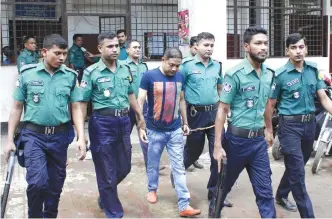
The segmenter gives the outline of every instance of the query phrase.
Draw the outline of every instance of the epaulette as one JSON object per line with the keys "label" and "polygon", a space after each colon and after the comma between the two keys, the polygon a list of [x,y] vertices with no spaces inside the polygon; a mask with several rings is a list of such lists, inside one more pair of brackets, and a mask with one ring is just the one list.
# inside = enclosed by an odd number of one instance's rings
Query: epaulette
{"label": "epaulette", "polygon": [[318,69],[318,67],[316,63],[314,62],[309,61],[305,61],[306,65],[308,65],[313,68]]}
{"label": "epaulette", "polygon": [[237,65],[233,67],[225,73],[228,74],[226,75],[232,76],[237,72],[240,70],[241,70],[245,67],[244,66],[240,64],[241,65]]}
{"label": "epaulette", "polygon": [[214,59],[211,59],[216,62],[220,65],[220,72],[222,72],[222,62]]}
{"label": "epaulette", "polygon": [[193,57],[187,57],[182,60],[182,64],[186,64],[185,63],[193,60],[195,58]]}
{"label": "epaulette", "polygon": [[145,62],[141,62],[141,64],[145,65],[145,66],[148,71],[148,66]]}
{"label": "epaulette", "polygon": [[70,72],[74,74],[76,75],[74,76],[78,76],[78,72],[77,72],[74,70],[66,66],[65,69],[65,70]]}
{"label": "epaulette", "polygon": [[121,66],[122,67],[127,68],[130,74],[130,78],[128,78],[130,83],[134,82],[133,81],[133,78],[132,73],[130,67],[127,63],[120,64]]}
{"label": "epaulette", "polygon": [[96,63],[92,65],[85,69],[84,72],[85,75],[90,75],[92,71],[94,71],[98,66],[98,64]]}
{"label": "epaulette", "polygon": [[20,73],[22,73],[27,70],[29,69],[36,68],[38,64],[26,64],[28,65],[23,65],[20,69]]}
{"label": "epaulette", "polygon": [[287,70],[286,66],[283,66],[275,70],[275,76],[278,76],[287,71]]}

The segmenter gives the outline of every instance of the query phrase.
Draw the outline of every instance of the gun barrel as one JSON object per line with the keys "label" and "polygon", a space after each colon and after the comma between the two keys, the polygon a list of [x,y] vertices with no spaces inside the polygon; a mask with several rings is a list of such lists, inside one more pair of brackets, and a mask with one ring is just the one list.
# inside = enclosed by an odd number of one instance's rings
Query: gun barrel
{"label": "gun barrel", "polygon": [[221,216],[222,204],[223,206],[224,187],[225,177],[227,169],[227,161],[225,158],[223,161],[223,165],[222,170],[219,174],[217,186],[217,195],[214,208],[214,218],[220,218]]}
{"label": "gun barrel", "polygon": [[11,151],[13,152],[10,152],[10,157],[8,163],[7,169],[6,180],[3,193],[1,197],[1,218],[4,218],[6,207],[8,199],[9,194],[10,186],[12,180],[13,172],[14,174],[15,156],[15,152]]}

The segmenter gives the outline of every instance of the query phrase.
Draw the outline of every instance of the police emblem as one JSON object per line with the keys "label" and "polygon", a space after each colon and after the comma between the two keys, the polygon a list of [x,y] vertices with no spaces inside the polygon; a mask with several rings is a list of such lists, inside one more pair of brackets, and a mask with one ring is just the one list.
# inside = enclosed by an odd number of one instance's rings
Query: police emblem
{"label": "police emblem", "polygon": [[300,93],[298,92],[294,92],[293,95],[295,99],[298,99],[300,97]]}
{"label": "police emblem", "polygon": [[274,91],[276,87],[276,83],[273,83],[271,87],[271,90]]}
{"label": "police emblem", "polygon": [[248,108],[252,108],[254,105],[254,100],[252,99],[248,99],[247,102],[247,106]]}
{"label": "police emblem", "polygon": [[82,80],[80,86],[80,87],[84,88],[87,87],[88,83],[86,82],[88,81]]}
{"label": "police emblem", "polygon": [[109,97],[110,95],[110,91],[108,90],[104,90],[104,95],[105,97]]}
{"label": "police emblem", "polygon": [[33,94],[33,101],[36,103],[40,102],[39,101],[39,97],[36,93],[34,96]]}
{"label": "police emblem", "polygon": [[226,82],[225,82],[223,86],[223,91],[226,93],[230,93],[230,92],[232,89],[232,85]]}

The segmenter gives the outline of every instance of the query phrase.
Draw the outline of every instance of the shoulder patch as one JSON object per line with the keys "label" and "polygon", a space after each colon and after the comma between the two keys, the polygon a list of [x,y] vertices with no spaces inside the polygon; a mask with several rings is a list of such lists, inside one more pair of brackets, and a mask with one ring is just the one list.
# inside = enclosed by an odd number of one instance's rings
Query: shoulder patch
{"label": "shoulder patch", "polygon": [[85,75],[89,75],[98,67],[97,63],[95,64],[94,64],[85,69],[84,72]]}
{"label": "shoulder patch", "polygon": [[275,70],[275,76],[278,76],[287,71],[287,68],[284,66],[281,67]]}
{"label": "shoulder patch", "polygon": [[22,73],[27,70],[29,69],[36,68],[38,64],[26,64],[28,65],[23,65],[20,69],[20,73]]}

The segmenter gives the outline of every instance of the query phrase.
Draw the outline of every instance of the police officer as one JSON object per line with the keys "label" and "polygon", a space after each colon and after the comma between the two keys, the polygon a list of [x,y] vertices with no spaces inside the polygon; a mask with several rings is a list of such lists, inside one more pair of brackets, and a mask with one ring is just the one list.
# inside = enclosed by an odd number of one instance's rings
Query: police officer
{"label": "police officer", "polygon": [[188,60],[194,57],[195,55],[196,57],[197,51],[197,36],[193,36],[190,38],[189,51],[189,56],[186,57],[183,61],[183,62]]}
{"label": "police officer", "polygon": [[67,149],[72,139],[70,135],[70,115],[68,109],[68,103],[71,102],[73,119],[78,135],[78,142],[77,146],[81,153],[79,160],[85,159],[86,147],[84,139],[84,123],[79,101],[80,95],[77,85],[77,73],[67,67],[63,64],[66,59],[67,53],[67,43],[59,34],[53,34],[45,37],[42,52],[44,58],[43,62],[23,66],[16,84],[16,88],[13,96],[15,101],[13,105],[8,124],[8,139],[6,149],[6,158],[8,159],[9,151],[16,151],[13,139],[14,132],[20,120],[21,114],[24,106],[25,110],[24,119],[24,125],[16,144],[19,150],[24,150],[24,163],[19,163],[27,169],[26,178],[28,185],[27,189],[28,205],[28,214],[29,218],[56,218],[58,213],[58,206],[60,196],[66,175],[66,171]]}
{"label": "police officer", "polygon": [[127,35],[125,30],[118,30],[116,34],[117,34],[117,36],[120,46],[120,53],[118,59],[121,60],[126,60],[128,56],[127,47],[128,42],[127,41]]}
{"label": "police officer", "polygon": [[[138,92],[141,80],[143,75],[148,69],[147,65],[143,62],[140,60],[141,52],[141,47],[139,42],[135,40],[131,40],[133,41],[128,42],[127,47],[128,58],[123,62],[128,66],[129,66],[132,76],[133,81],[132,84],[133,91],[135,94],[136,99],[138,96]],[[135,111],[131,108],[130,109],[129,116],[131,123],[131,130],[132,132],[134,126],[137,122],[136,121],[136,115]],[[147,151],[148,145],[140,140],[140,143],[142,150],[144,158],[145,166],[147,166]],[[143,113],[145,116],[147,108],[146,110],[147,106],[145,102],[144,107]]]}
{"label": "police officer", "polygon": [[[256,201],[260,214],[262,218],[275,218],[276,214],[271,183],[271,172],[268,153],[267,152],[268,145],[264,137],[264,114],[265,108],[273,78],[273,71],[263,64],[267,56],[267,48],[268,39],[266,30],[260,27],[249,27],[244,34],[244,47],[247,57],[239,64],[226,73],[224,80],[215,126],[216,137],[222,133],[227,114],[231,111],[231,114],[226,132],[223,136],[223,144],[220,138],[215,138],[214,149],[214,157],[218,162],[219,169],[222,160],[227,156],[228,165],[225,178],[223,200],[227,196],[238,177],[245,167],[248,174],[256,197]],[[271,146],[273,138],[272,130],[265,132],[266,138]],[[211,201],[209,210],[211,210],[212,204]]]}
{"label": "police officer", "polygon": [[276,195],[276,202],[288,210],[292,211],[296,211],[296,206],[288,200],[288,195],[291,190],[300,214],[301,218],[314,218],[313,207],[305,186],[305,166],[310,157],[313,147],[316,126],[314,96],[317,94],[323,107],[329,112],[332,113],[332,103],[325,93],[324,89],[325,84],[318,72],[316,64],[303,59],[307,53],[306,39],[300,33],[295,33],[288,36],[286,40],[286,52],[289,57],[289,61],[283,66],[276,70],[276,75],[274,84],[273,84],[267,111],[270,117],[267,125],[272,131],[271,117],[276,101],[278,101],[279,121],[279,138],[282,152],[284,156],[284,161],[286,169],[279,185]]}
{"label": "police officer", "polygon": [[205,136],[207,136],[209,143],[209,149],[211,161],[210,169],[211,173],[207,187],[209,191],[208,194],[208,199],[212,199],[212,191],[215,187],[217,183],[218,171],[217,163],[213,158],[214,128],[207,128],[212,125],[213,127],[217,110],[217,104],[219,100],[219,95],[222,89],[222,74],[221,63],[210,59],[213,52],[215,39],[211,33],[203,32],[197,35],[197,55],[189,59],[185,60],[181,66],[181,70],[185,77],[185,96],[187,104],[188,124],[191,129],[206,128],[205,130],[192,132],[187,138],[187,139],[184,151],[184,164],[186,169],[197,161],[204,148],[205,140]]}
{"label": "police officer", "polygon": [[94,63],[94,58],[93,60],[94,55],[88,52],[83,46],[83,38],[81,34],[74,34],[73,39],[73,44],[69,51],[68,57],[69,67],[74,70],[77,71],[78,75],[78,80],[80,84],[82,79],[83,73],[83,71],[86,67],[86,60],[90,63]]}
{"label": "police officer", "polygon": [[17,60],[17,65],[19,73],[21,68],[21,67],[28,64],[35,64],[39,62],[40,55],[37,50],[36,38],[33,36],[26,36],[24,39],[24,49],[19,56]]}
{"label": "police officer", "polygon": [[116,217],[122,217],[124,213],[123,208],[117,194],[117,186],[129,173],[131,169],[131,144],[130,139],[131,127],[129,115],[129,105],[135,112],[138,118],[137,127],[145,129],[145,124],[143,116],[138,106],[132,86],[132,78],[130,70],[128,66],[117,61],[119,53],[119,43],[115,34],[111,32],[104,32],[98,35],[98,48],[101,54],[101,58],[99,62],[88,67],[84,72],[83,78],[80,86],[82,94],[82,106],[84,114],[86,113],[87,103],[91,98],[94,111],[89,121],[89,127],[90,148],[95,166],[98,187],[102,206],[107,217],[111,218]]}

